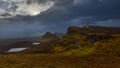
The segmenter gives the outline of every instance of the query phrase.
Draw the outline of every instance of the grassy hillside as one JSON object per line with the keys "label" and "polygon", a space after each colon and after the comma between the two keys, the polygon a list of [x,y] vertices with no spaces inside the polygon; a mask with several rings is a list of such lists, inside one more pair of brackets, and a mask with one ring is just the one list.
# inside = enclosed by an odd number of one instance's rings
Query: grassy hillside
{"label": "grassy hillside", "polygon": [[[69,55],[82,56],[90,55],[93,56],[116,56],[120,57],[120,35],[111,35],[111,38],[107,39],[103,39],[103,40],[96,41],[96,39],[94,39],[92,40],[96,42],[92,43],[94,42],[91,42],[91,39],[88,39],[86,35],[74,34],[68,34],[63,37],[59,39],[55,42],[52,44],[53,48],[53,52],[59,54]],[[98,37],[99,40],[99,37],[97,35],[94,37]]]}
{"label": "grassy hillside", "polygon": [[[107,28],[97,27],[80,28],[78,27],[70,27],[68,30],[67,34],[61,38],[60,38],[54,42],[52,44],[53,48],[53,52],[59,54],[69,55],[82,56],[89,56],[87,55],[94,56],[118,56],[119,58],[120,54],[120,34],[118,29],[118,31],[114,31],[113,33],[109,33],[111,29],[113,31],[113,29],[109,27],[110,28],[109,30],[107,26]],[[92,30],[91,30],[92,28],[97,28]],[[103,29],[105,30],[100,30],[100,32],[99,29]],[[94,30],[98,30],[99,31],[96,31]],[[87,32],[85,31],[88,30]]]}

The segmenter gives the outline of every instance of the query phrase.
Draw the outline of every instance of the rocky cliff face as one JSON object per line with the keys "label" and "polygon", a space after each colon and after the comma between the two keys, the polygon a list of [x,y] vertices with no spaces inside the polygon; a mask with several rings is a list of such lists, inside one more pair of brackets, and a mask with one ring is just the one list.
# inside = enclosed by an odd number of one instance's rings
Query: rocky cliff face
{"label": "rocky cliff face", "polygon": [[75,33],[80,34],[86,36],[86,40],[88,40],[92,43],[103,40],[107,40],[114,37],[111,36],[115,34],[120,34],[120,29],[119,31],[120,28],[116,27],[103,27],[95,26],[81,27],[72,26],[68,28],[67,34],[74,34]]}
{"label": "rocky cliff face", "polygon": [[98,33],[111,34],[120,34],[120,27],[105,27],[95,26],[81,27],[71,26],[70,28],[69,26],[67,33],[82,33],[86,34],[93,33],[97,33],[100,34]]}

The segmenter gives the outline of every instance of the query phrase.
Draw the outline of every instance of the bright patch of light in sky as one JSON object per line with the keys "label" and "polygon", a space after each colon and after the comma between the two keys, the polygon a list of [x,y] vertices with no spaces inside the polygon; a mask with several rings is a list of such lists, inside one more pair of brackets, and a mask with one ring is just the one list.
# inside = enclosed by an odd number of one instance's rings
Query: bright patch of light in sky
{"label": "bright patch of light in sky", "polygon": [[48,1],[45,3],[44,4],[36,2],[35,0],[35,2],[31,2],[29,5],[27,2],[27,0],[1,0],[0,3],[0,18],[9,17],[11,16],[12,17],[19,15],[24,16],[28,16],[26,15],[33,16],[40,14],[40,13],[45,11],[52,7],[54,4],[54,2],[50,1]]}

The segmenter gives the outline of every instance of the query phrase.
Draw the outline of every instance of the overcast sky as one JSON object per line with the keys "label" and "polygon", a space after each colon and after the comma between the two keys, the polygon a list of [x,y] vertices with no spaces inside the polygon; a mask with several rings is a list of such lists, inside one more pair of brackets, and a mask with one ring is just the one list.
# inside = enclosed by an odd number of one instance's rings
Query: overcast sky
{"label": "overcast sky", "polygon": [[53,32],[64,32],[66,31],[68,26],[75,26],[73,25],[80,26],[92,25],[107,26],[113,26],[120,27],[120,0],[0,0],[0,39],[5,38],[15,38],[32,37],[39,36],[48,31]]}

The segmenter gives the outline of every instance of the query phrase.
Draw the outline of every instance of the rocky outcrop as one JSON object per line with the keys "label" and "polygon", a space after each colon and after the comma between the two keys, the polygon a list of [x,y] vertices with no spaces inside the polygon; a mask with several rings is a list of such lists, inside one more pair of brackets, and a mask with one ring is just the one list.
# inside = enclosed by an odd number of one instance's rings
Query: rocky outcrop
{"label": "rocky outcrop", "polygon": [[81,27],[72,26],[70,27],[69,27],[67,32],[68,34],[71,33],[77,33],[86,34],[93,33],[97,33],[100,34],[98,33],[111,34],[120,34],[120,27],[105,27],[95,26]]}
{"label": "rocky outcrop", "polygon": [[111,36],[115,34],[120,34],[120,29],[119,31],[120,28],[118,27],[105,27],[95,26],[81,27],[72,26],[68,28],[67,34],[71,34],[75,33],[80,34],[86,36],[86,40],[91,41],[89,42],[94,43],[98,41],[105,40],[107,40],[114,37]]}

